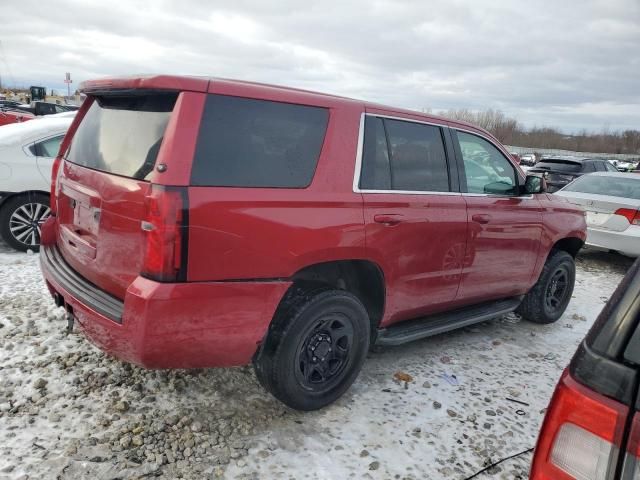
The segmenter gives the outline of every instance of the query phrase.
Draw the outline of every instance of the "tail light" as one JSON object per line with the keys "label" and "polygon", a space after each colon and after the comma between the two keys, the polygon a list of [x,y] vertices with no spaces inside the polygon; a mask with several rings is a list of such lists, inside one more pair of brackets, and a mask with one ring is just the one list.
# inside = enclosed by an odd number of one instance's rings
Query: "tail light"
{"label": "tail light", "polygon": [[162,282],[179,281],[186,281],[186,269],[188,236],[188,206],[186,189],[179,187],[168,187],[157,185],[152,185],[150,192],[145,198],[146,219],[141,222],[141,227],[145,238],[143,263],[141,275],[147,278]]}
{"label": "tail light", "polygon": [[624,217],[628,220],[631,225],[640,225],[640,210],[637,210],[625,208],[622,208],[615,211],[615,215],[620,215]]}
{"label": "tail light", "polygon": [[622,404],[597,393],[579,384],[565,371],[556,389],[540,433],[531,468],[530,480],[604,480],[611,478],[617,466],[619,449],[622,443],[625,421],[628,409]]}

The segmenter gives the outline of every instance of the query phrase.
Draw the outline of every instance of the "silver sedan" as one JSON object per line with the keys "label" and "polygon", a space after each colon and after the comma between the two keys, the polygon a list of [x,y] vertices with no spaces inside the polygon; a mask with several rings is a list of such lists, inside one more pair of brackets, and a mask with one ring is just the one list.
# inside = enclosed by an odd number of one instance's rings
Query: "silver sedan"
{"label": "silver sedan", "polygon": [[640,256],[640,176],[622,173],[599,172],[581,176],[554,194],[564,197],[569,201],[584,208],[586,212],[587,232],[587,245],[609,250],[614,250],[626,255],[634,257]]}

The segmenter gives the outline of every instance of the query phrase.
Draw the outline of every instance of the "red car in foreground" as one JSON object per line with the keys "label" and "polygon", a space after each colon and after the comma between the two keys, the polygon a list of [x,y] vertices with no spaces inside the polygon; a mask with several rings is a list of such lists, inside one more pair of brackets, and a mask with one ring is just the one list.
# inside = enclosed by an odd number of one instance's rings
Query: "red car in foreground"
{"label": "red car in foreground", "polygon": [[42,228],[41,266],[48,286],[56,301],[95,345],[124,360],[151,368],[189,368],[254,364],[259,381],[275,396],[292,407],[305,410],[319,408],[338,398],[355,380],[371,343],[394,345],[483,321],[516,310],[531,321],[550,323],[560,318],[570,300],[575,278],[574,257],[585,241],[585,220],[582,210],[544,192],[544,180],[525,176],[502,145],[486,131],[467,124],[428,115],[318,93],[223,79],[159,76],[91,81],[81,87],[88,96],[63,142],[53,170],[51,218]]}
{"label": "red car in foreground", "polygon": [[640,475],[640,400],[638,387],[640,379],[640,260],[637,259],[603,310],[562,376],[551,401],[539,436],[530,474],[530,480],[638,480]]}

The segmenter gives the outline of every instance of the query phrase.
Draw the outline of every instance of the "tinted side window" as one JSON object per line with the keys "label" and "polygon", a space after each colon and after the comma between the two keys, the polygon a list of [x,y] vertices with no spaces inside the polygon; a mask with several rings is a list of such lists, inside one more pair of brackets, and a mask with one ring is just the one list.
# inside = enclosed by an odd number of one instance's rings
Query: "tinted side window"
{"label": "tinted side window", "polygon": [[384,120],[388,137],[391,154],[391,184],[393,190],[418,191],[431,191],[440,192],[449,191],[449,183],[446,156],[440,127],[396,120]]}
{"label": "tinted side window", "polygon": [[617,168],[612,164],[608,161],[605,161],[604,163],[607,171],[616,172],[618,172]]}
{"label": "tinted side window", "polygon": [[594,162],[596,170],[597,171],[606,171],[606,169],[603,162],[597,161],[599,162]]}
{"label": "tinted side window", "polygon": [[489,142],[478,136],[458,131],[457,135],[464,164],[467,187],[467,193],[480,193],[512,195],[517,193],[516,173],[513,166],[498,149]]}
{"label": "tinted side window", "polygon": [[360,188],[371,190],[391,190],[391,174],[386,137],[383,120],[379,118],[367,116],[365,119],[365,126],[362,165],[360,181]]}
{"label": "tinted side window", "polygon": [[40,142],[34,145],[38,156],[53,158],[56,157],[60,147],[60,145],[64,137],[63,135],[55,137]]}
{"label": "tinted side window", "polygon": [[595,162],[584,162],[582,166],[582,172],[589,173],[587,172],[592,172],[596,171],[595,166]]}
{"label": "tinted side window", "polygon": [[328,110],[323,108],[218,95],[209,95],[204,109],[191,175],[191,184],[199,186],[304,188],[311,183],[323,143],[329,116]]}

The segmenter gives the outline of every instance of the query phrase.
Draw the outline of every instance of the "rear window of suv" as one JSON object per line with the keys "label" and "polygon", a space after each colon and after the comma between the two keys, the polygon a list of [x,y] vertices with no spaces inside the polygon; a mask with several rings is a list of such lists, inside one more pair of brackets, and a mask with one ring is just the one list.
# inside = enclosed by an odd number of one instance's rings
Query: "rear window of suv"
{"label": "rear window of suv", "polygon": [[145,181],[154,167],[167,124],[177,98],[176,93],[163,93],[161,94],[131,95],[125,96],[117,95],[97,96],[82,120],[74,136],[66,157],[68,161],[89,168]]}
{"label": "rear window of suv", "polygon": [[314,174],[326,132],[329,114],[328,109],[310,106],[218,95],[208,95],[202,119],[191,175],[191,184],[197,186],[303,188],[309,185]]}
{"label": "rear window of suv", "polygon": [[565,172],[576,173],[582,171],[582,164],[578,162],[567,161],[561,160],[546,160],[542,160],[535,165],[535,168],[540,169],[545,169],[558,171]]}

